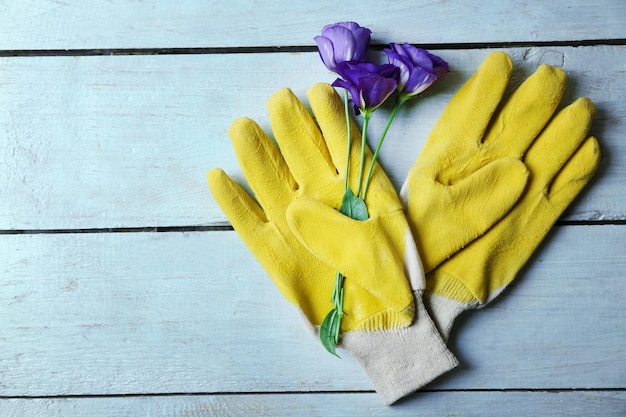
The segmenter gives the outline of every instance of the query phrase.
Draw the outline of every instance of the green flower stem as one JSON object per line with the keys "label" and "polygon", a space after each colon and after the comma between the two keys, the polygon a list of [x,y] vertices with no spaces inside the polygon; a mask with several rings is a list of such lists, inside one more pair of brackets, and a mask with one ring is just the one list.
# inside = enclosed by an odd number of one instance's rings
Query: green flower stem
{"label": "green flower stem", "polygon": [[[365,200],[369,186],[374,167],[380,150],[387,133],[399,109],[409,97],[402,97],[399,98],[390,115],[386,125],[380,138],[377,146],[373,155],[370,165],[364,188],[363,193],[362,199]],[[363,165],[363,162],[360,163]]]}
{"label": "green flower stem", "polygon": [[334,308],[337,312],[337,325],[335,329],[334,338],[335,345],[338,343],[341,325],[341,321],[343,316],[344,292],[343,283],[344,277],[341,273],[337,272],[336,276],[336,280],[335,287],[332,300],[334,304]]}
{"label": "green flower stem", "polygon": [[346,121],[347,135],[347,153],[345,173],[344,187],[344,191],[349,188],[349,166],[351,150],[351,140],[352,142],[351,133],[351,122],[349,112],[349,94],[347,89],[344,89],[344,105]]}
{"label": "green flower stem", "polygon": [[[339,292],[339,297],[337,301],[337,307],[335,308],[337,312],[337,325],[335,329],[334,339],[335,345],[339,342],[339,338],[341,330],[341,324],[344,313],[343,311],[344,297],[344,293],[343,282]],[[342,278],[344,276],[340,274]]]}
{"label": "green flower stem", "polygon": [[343,310],[344,298],[344,291],[343,284],[344,276],[337,271],[335,281],[335,285],[331,299],[333,307],[324,319],[320,326],[320,332],[319,334],[321,342],[328,352],[338,357],[339,357],[336,352],[336,346],[338,343],[341,330],[341,322],[344,314]]}
{"label": "green flower stem", "polygon": [[[331,300],[333,307],[324,320],[320,328],[320,338],[327,351],[336,356],[338,356],[334,347],[338,344],[341,328],[341,324],[343,316],[344,292],[343,284],[344,276],[337,271]],[[351,148],[352,144],[351,129],[351,122],[349,110],[349,94],[348,90],[344,90],[344,106],[346,123],[347,143],[347,147],[344,186],[344,194],[352,194],[349,187],[350,163]],[[344,202],[342,199],[342,208],[345,212]]]}
{"label": "green flower stem", "polygon": [[367,139],[367,130],[368,126],[372,113],[372,112],[367,110],[363,112],[363,126],[362,131],[361,150],[361,154],[359,170],[358,183],[358,187],[357,191],[355,195],[360,197],[362,187],[363,171],[364,166],[365,162],[365,151],[367,144],[366,137]]}

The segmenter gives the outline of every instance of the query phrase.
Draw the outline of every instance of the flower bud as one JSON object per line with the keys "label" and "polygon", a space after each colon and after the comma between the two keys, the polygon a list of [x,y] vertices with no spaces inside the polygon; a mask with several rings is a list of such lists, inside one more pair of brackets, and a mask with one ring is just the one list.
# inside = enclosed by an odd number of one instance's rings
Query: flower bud
{"label": "flower bud", "polygon": [[314,39],[318,47],[320,56],[325,66],[331,71],[336,72],[337,64],[347,61],[355,61],[359,62],[364,60],[370,40],[371,32],[370,30],[354,22],[340,22],[333,24],[324,26],[320,36],[316,36]]}

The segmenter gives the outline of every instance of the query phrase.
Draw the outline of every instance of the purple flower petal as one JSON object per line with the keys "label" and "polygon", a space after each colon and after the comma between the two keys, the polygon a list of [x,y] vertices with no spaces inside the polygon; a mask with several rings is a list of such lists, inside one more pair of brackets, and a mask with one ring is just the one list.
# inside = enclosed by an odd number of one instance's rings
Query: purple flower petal
{"label": "purple flower petal", "polygon": [[342,79],[338,78],[331,85],[334,87],[338,87],[346,89],[349,93],[351,97],[351,100],[353,104],[355,109],[355,113],[358,114],[363,105],[364,102],[359,89],[356,85],[350,83]]}
{"label": "purple flower petal", "polygon": [[373,111],[383,103],[397,88],[397,78],[399,74],[399,70],[394,66],[389,64],[379,65],[367,62],[353,62],[350,61],[337,64],[337,72],[343,79],[337,79],[333,85],[347,89],[350,93],[353,102],[356,108],[360,111]]}
{"label": "purple flower petal", "polygon": [[438,79],[444,76],[449,70],[448,64],[441,58],[422,49],[415,47],[408,43],[400,44],[390,43],[390,49],[385,49],[384,51],[388,58],[389,63],[397,67],[400,72],[398,85],[398,89],[403,97],[410,97],[419,94],[424,91],[429,87]]}
{"label": "purple flower petal", "polygon": [[361,93],[367,109],[373,110],[380,106],[397,88],[397,83],[394,79],[377,76],[361,77]]}
{"label": "purple flower petal", "polygon": [[348,61],[362,61],[365,57],[370,40],[371,30],[360,26],[354,22],[340,22],[333,24],[324,26],[321,32],[321,35],[314,38],[319,50],[320,56],[325,66],[335,73],[337,64]]}
{"label": "purple flower petal", "polygon": [[314,39],[318,47],[319,54],[323,62],[326,67],[332,70],[336,67],[336,61],[335,63],[333,44],[330,39],[323,36],[316,36]]}
{"label": "purple flower petal", "polygon": [[344,27],[340,26],[332,26],[323,31],[321,34],[331,41],[333,45],[333,52],[334,58],[339,58],[343,61],[351,60],[354,55],[354,51],[356,47],[355,43],[355,39],[351,31]]}
{"label": "purple flower petal", "polygon": [[352,59],[354,61],[361,61],[366,58],[367,50],[369,46],[371,36],[371,32],[369,29],[361,27],[354,30],[352,33],[354,37],[356,46],[354,52]]}
{"label": "purple flower petal", "polygon": [[419,94],[424,91],[429,87],[437,80],[437,76],[433,73],[421,68],[415,67],[411,72],[409,77],[404,88],[406,91],[410,91],[414,95]]}

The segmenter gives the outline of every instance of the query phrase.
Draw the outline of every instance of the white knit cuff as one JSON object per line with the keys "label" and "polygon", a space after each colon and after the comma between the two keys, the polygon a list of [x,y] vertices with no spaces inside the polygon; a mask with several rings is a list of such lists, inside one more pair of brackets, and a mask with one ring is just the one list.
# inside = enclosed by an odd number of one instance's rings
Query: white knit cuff
{"label": "white knit cuff", "polygon": [[347,332],[342,336],[344,348],[354,357],[365,370],[379,395],[385,404],[389,405],[409,394],[416,391],[436,378],[454,368],[458,365],[458,361],[447,348],[437,329],[428,315],[421,299],[421,292],[415,292],[416,314],[414,323],[409,328],[370,332]]}
{"label": "white knit cuff", "polygon": [[426,292],[423,295],[423,301],[429,314],[437,328],[443,340],[447,342],[452,327],[455,320],[461,313],[469,309],[477,308],[478,303],[464,303]]}

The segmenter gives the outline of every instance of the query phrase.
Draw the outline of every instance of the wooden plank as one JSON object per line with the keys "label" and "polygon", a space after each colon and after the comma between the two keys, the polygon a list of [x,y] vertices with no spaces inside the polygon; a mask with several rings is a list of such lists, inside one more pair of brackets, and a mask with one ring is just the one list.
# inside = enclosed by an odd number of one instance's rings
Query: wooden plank
{"label": "wooden plank", "polygon": [[356,7],[354,3],[323,0],[312,2],[286,2],[278,0],[265,1],[262,8],[252,1],[227,2],[183,0],[175,2],[68,1],[46,0],[31,0],[16,2],[5,2],[0,9],[0,27],[4,28],[0,43],[0,49],[9,50],[39,49],[220,47],[313,45],[313,39],[324,25],[344,20],[354,20],[373,29],[375,42],[453,43],[567,41],[622,38],[626,7],[621,0],[550,2],[531,0],[519,3],[513,0],[485,3],[463,2],[441,2],[400,0],[392,2],[360,1]]}
{"label": "wooden plank", "polygon": [[592,416],[613,417],[622,417],[626,411],[626,393],[622,391],[580,391],[576,392],[426,392],[391,407],[382,406],[375,394],[367,393],[318,394],[314,395],[299,394],[188,396],[105,398],[0,399],[0,414],[7,416],[56,417],[81,417],[86,415],[103,417],[136,416],[166,417],[179,416],[207,417],[212,416],[246,417],[271,415],[277,417],[307,416],[384,417],[412,417],[442,415],[460,417],[480,416],[485,417],[501,417],[504,411],[508,417],[544,416],[549,417],[571,416],[586,417]]}
{"label": "wooden plank", "polygon": [[[270,129],[264,102],[277,89],[288,86],[304,99],[306,89],[315,82],[334,80],[314,53],[257,54],[75,57],[1,58],[0,167],[0,229],[60,229],[205,225],[226,224],[226,220],[209,193],[205,178],[208,169],[219,166],[243,182],[226,133],[231,120],[244,115],[256,119],[264,129]],[[561,66],[571,75],[565,103],[586,94],[597,103],[598,112],[592,132],[600,138],[605,160],[595,181],[567,214],[567,218],[577,220],[626,219],[624,186],[626,177],[626,106],[623,99],[626,83],[621,74],[626,48],[600,46],[573,48],[519,48],[507,50],[517,63],[514,85],[543,62]],[[395,185],[399,188],[432,125],[453,93],[476,68],[489,50],[434,51],[448,59],[453,71],[425,97],[398,114],[380,157]],[[386,109],[371,124],[372,137],[382,130]]]}
{"label": "wooden plank", "polygon": [[[114,395],[118,394],[348,391],[372,389],[360,367],[345,353],[342,361],[327,354],[305,329],[293,308],[284,300],[233,232],[199,232],[191,233],[120,233],[0,235],[0,376],[0,396]],[[626,281],[624,277],[626,236],[623,226],[558,226],[519,279],[495,304],[462,317],[453,332],[450,345],[463,364],[428,389],[517,389],[626,388],[625,311]]]}

